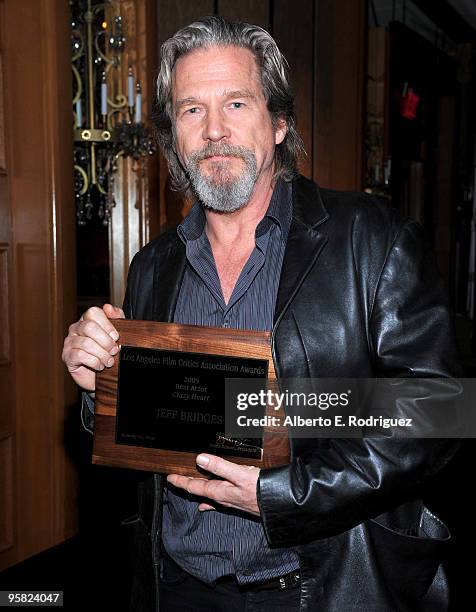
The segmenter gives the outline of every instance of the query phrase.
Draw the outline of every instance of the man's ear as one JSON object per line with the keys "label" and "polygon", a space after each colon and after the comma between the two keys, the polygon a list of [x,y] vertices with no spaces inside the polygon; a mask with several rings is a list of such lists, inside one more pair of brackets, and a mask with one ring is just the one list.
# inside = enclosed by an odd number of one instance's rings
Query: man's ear
{"label": "man's ear", "polygon": [[287,124],[285,119],[283,118],[278,118],[276,123],[275,130],[275,144],[277,145],[283,142],[287,132]]}

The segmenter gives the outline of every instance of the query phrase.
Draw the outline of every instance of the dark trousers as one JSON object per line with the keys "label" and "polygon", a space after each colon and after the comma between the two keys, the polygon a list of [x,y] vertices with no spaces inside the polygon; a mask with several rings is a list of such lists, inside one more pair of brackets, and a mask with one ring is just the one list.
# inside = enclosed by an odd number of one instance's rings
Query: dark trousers
{"label": "dark trousers", "polygon": [[299,612],[300,586],[282,590],[275,588],[270,589],[259,586],[239,587],[235,579],[230,577],[226,577],[218,580],[215,586],[211,586],[195,578],[180,568],[170,557],[165,557],[163,576],[160,583],[160,612]]}

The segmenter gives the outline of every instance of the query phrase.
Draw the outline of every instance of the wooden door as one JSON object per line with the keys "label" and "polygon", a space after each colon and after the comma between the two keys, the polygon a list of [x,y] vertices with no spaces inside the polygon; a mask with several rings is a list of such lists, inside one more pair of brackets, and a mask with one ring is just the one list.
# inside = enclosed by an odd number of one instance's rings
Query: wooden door
{"label": "wooden door", "polygon": [[69,6],[65,0],[0,0],[1,37],[0,96],[0,437],[0,570],[65,540],[76,533],[76,476],[65,441],[65,422],[76,401],[76,392],[61,363],[61,347],[67,326],[75,317],[74,204],[72,158]]}
{"label": "wooden door", "polygon": [[0,0],[0,518],[0,556],[6,554],[13,547],[13,477],[14,419],[13,354],[12,332],[13,326],[11,305],[10,300],[13,294],[12,272],[11,268],[12,254],[11,214],[8,190],[8,176],[5,141],[4,77],[4,65],[5,61],[4,44],[4,0]]}

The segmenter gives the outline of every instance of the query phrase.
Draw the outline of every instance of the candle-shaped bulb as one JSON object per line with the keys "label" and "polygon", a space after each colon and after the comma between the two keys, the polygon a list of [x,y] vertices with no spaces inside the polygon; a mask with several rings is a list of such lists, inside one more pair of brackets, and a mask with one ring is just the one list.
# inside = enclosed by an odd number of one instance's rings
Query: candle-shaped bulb
{"label": "candle-shaped bulb", "polygon": [[132,67],[129,67],[128,72],[128,105],[131,109],[134,105],[134,79],[132,71]]}
{"label": "candle-shaped bulb", "polygon": [[82,117],[82,107],[81,100],[79,97],[76,103],[76,121],[77,127],[78,129],[82,127],[83,120]]}
{"label": "candle-shaped bulb", "polygon": [[137,82],[136,87],[136,92],[135,117],[135,123],[140,123],[141,121],[142,109],[142,98],[141,87],[140,82]]}
{"label": "candle-shaped bulb", "polygon": [[104,72],[103,71],[101,86],[101,115],[104,115],[103,116],[107,115],[107,89],[106,76]]}

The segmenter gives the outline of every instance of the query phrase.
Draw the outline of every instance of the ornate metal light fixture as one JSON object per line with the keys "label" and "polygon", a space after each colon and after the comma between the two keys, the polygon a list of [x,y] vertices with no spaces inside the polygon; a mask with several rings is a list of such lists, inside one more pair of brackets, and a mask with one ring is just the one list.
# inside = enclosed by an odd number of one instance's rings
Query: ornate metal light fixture
{"label": "ornate metal light fixture", "polygon": [[125,29],[121,12],[121,1],[117,0],[95,3],[91,0],[70,0],[72,33],[72,50],[75,186],[78,225],[84,225],[96,215],[107,225],[114,205],[114,181],[120,156],[131,157],[141,165],[146,156],[155,153],[155,143],[150,131],[142,120],[142,95],[140,82],[135,82],[133,69],[130,65],[125,79],[122,59],[126,41]]}

